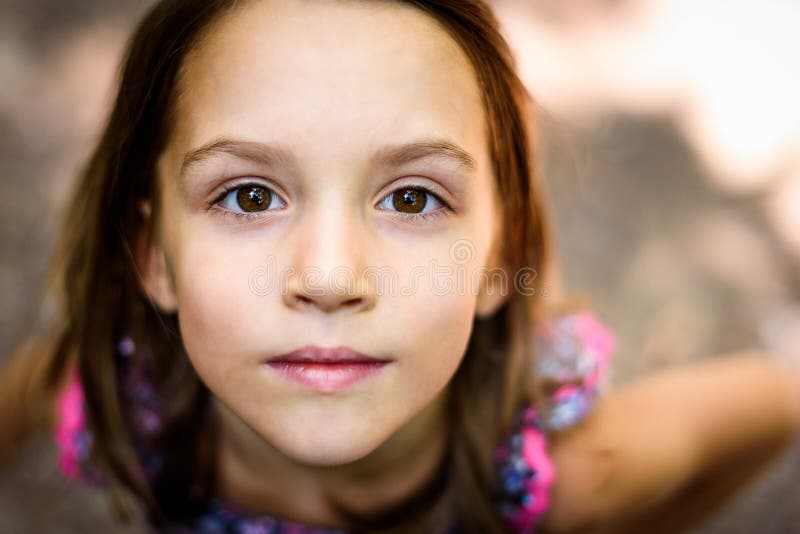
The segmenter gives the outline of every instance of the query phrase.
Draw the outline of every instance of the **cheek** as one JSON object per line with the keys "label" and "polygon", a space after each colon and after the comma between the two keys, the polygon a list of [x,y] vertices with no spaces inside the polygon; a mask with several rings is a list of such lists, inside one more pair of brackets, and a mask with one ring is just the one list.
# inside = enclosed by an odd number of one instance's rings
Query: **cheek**
{"label": "cheek", "polygon": [[222,360],[214,356],[235,354],[241,350],[241,333],[247,324],[246,318],[252,315],[252,303],[254,296],[248,284],[252,261],[245,254],[215,240],[213,235],[206,234],[203,240],[186,240],[181,249],[181,253],[176,263],[176,274],[179,312],[178,316],[183,339],[190,356],[194,356],[199,372],[203,372],[202,367],[212,364],[214,360],[231,362],[229,356]]}
{"label": "cheek", "polygon": [[390,336],[402,342],[401,353],[407,356],[407,369],[412,379],[408,384],[412,394],[443,387],[458,367],[466,349],[471,332],[476,299],[467,287],[458,287],[458,279],[459,267],[440,263],[440,276],[432,280],[429,276],[431,269],[425,269],[425,275],[412,285],[409,294],[388,298],[384,296],[382,305],[391,310],[391,331]]}
{"label": "cheek", "polygon": [[410,364],[419,381],[418,385],[426,387],[443,387],[457,369],[465,352],[471,331],[472,320],[466,303],[460,304],[453,299],[438,296],[435,301],[429,303],[426,308],[416,308],[407,322],[409,337],[413,346],[405,353],[410,355]]}

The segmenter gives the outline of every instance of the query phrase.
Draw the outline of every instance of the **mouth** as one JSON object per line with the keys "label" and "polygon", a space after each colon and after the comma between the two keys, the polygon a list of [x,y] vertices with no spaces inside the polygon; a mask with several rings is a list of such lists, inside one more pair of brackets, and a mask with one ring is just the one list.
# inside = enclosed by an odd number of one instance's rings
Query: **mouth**
{"label": "mouth", "polygon": [[267,360],[268,363],[276,363],[280,362],[295,363],[336,364],[351,363],[357,364],[387,362],[388,360],[382,359],[365,354],[348,347],[321,348],[314,346],[306,346],[291,352],[275,356]]}
{"label": "mouth", "polygon": [[269,358],[265,363],[268,368],[274,370],[283,378],[308,387],[320,392],[333,392],[344,389],[353,384],[374,376],[379,373],[390,364],[391,360],[378,358],[356,351],[348,347],[323,348],[308,346],[288,353]]}

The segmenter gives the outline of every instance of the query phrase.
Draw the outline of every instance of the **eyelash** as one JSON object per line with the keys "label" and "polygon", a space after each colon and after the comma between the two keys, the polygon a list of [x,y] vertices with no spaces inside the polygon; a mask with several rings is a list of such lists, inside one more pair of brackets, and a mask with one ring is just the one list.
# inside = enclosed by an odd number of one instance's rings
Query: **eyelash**
{"label": "eyelash", "polygon": [[[218,205],[232,192],[247,187],[262,187],[269,190],[272,195],[277,195],[273,189],[261,183],[253,182],[247,182],[227,186],[208,204],[207,211],[217,210],[220,211],[219,216],[226,218],[232,217],[238,222],[249,222],[263,217],[262,213],[276,210],[264,210],[260,212],[237,212],[222,208]],[[381,203],[393,194],[406,189],[420,190],[434,197],[443,207],[434,211],[417,213],[418,214],[399,212],[399,211],[394,212],[410,222],[430,221],[452,213],[452,207],[430,188],[423,185],[412,184],[395,189],[381,199]]]}
{"label": "eyelash", "polygon": [[[232,218],[237,222],[249,222],[257,219],[263,217],[262,212],[237,212],[218,206],[230,193],[246,187],[262,187],[269,190],[271,194],[277,196],[274,190],[262,183],[252,182],[246,182],[244,183],[238,183],[224,187],[222,191],[208,204],[207,211],[219,211],[218,215],[225,219]],[[275,211],[273,210],[263,210],[266,211]]]}

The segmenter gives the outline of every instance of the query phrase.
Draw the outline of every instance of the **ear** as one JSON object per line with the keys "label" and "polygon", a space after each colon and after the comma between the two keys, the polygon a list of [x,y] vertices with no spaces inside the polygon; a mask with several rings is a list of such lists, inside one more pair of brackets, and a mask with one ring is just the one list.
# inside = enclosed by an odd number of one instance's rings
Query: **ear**
{"label": "ear", "polygon": [[509,270],[505,262],[500,261],[499,242],[494,240],[499,245],[494,247],[490,255],[490,260],[487,267],[486,275],[479,278],[480,284],[477,295],[476,312],[476,316],[481,319],[486,319],[495,313],[499,307],[507,301],[513,289],[513,281],[509,275]]}
{"label": "ear", "polygon": [[[508,270],[504,267],[496,267],[492,270],[490,270],[487,277],[482,277],[476,305],[476,316],[481,319],[486,319],[492,315],[508,300],[511,293],[513,282],[508,276]],[[496,279],[501,275],[506,281],[506,283],[498,283]]]}
{"label": "ear", "polygon": [[174,280],[168,268],[160,238],[157,234],[153,236],[149,235],[151,226],[150,221],[152,214],[152,206],[150,200],[145,200],[139,203],[139,210],[144,220],[137,239],[135,251],[137,268],[138,268],[143,292],[162,312],[169,314],[176,313],[178,308]]}

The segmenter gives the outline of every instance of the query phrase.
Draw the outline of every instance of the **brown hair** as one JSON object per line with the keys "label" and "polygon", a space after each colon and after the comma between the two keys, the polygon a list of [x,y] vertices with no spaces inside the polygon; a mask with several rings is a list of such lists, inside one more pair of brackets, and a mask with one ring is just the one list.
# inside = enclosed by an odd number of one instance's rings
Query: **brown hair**
{"label": "brown hair", "polygon": [[[52,264],[48,288],[59,307],[46,342],[36,350],[21,351],[5,375],[5,397],[0,397],[0,421],[9,420],[12,413],[25,413],[30,422],[52,421],[52,404],[69,366],[76,362],[87,400],[87,418],[93,437],[92,461],[104,471],[121,517],[128,517],[130,494],[144,505],[153,524],[188,518],[214,493],[214,421],[208,408],[209,392],[196,375],[184,351],[175,316],[161,313],[140,288],[134,252],[141,236],[154,236],[158,217],[147,223],[138,210],[139,201],[150,198],[158,215],[155,161],[170,135],[177,86],[184,57],[202,38],[212,23],[240,3],[235,0],[162,0],[152,7],[131,36],[121,66],[119,90],[97,147],[81,172]],[[534,327],[545,312],[542,290],[550,280],[552,253],[539,187],[533,171],[528,115],[532,110],[530,97],[516,73],[512,54],[489,7],[481,0],[393,0],[415,6],[430,15],[459,43],[474,67],[482,93],[492,167],[502,205],[502,258],[511,275],[524,267],[536,275],[526,293],[512,290],[509,298],[490,318],[476,319],[466,355],[451,384],[451,454],[425,499],[416,498],[368,518],[344,511],[358,530],[434,530],[455,519],[468,532],[503,532],[502,520],[493,502],[493,472],[491,448],[508,430],[519,406],[541,398],[532,370]],[[152,484],[148,483],[133,446],[125,399],[120,390],[114,343],[127,332],[154,357],[153,380],[168,406],[158,443],[166,452],[164,471]],[[0,459],[5,448],[35,427],[20,422],[0,446]],[[16,409],[24,396],[32,414]]]}

